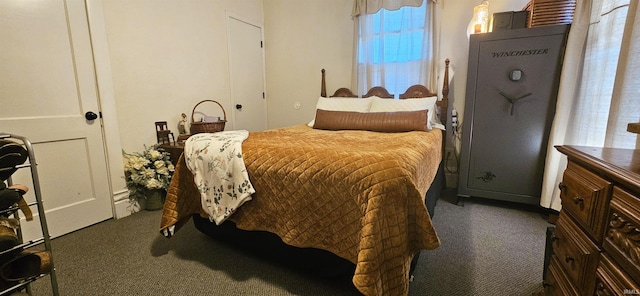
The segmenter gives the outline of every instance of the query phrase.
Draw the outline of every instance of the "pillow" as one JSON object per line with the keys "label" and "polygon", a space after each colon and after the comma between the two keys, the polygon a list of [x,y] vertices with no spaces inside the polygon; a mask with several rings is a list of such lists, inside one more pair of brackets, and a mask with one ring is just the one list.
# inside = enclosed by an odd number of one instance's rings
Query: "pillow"
{"label": "pillow", "polygon": [[436,108],[437,96],[432,97],[404,99],[396,100],[398,99],[386,99],[375,97],[373,97],[369,112],[388,112],[405,111],[428,110],[428,129],[430,130],[434,127],[445,130],[439,119],[436,115]]}
{"label": "pillow", "polygon": [[330,111],[319,109],[316,112],[315,123],[313,129],[334,130],[362,130],[380,132],[389,132],[428,131],[427,123],[428,115],[428,110],[390,112],[379,112],[369,113],[336,111]]}
{"label": "pillow", "polygon": [[[320,109],[324,110],[333,111],[344,111],[363,112],[367,112],[371,106],[372,98],[331,98],[319,97],[316,107],[316,110]],[[313,127],[315,119],[309,122],[308,126]]]}

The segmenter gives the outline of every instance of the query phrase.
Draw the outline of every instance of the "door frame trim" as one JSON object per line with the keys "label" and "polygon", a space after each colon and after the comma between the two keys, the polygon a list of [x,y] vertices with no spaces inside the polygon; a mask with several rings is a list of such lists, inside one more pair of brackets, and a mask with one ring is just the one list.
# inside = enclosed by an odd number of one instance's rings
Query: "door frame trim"
{"label": "door frame trim", "polygon": [[111,197],[113,214],[116,219],[128,216],[132,214],[130,207],[129,194],[125,183],[120,135],[112,74],[103,4],[103,0],[85,0],[86,11],[93,55],[98,98],[102,117],[103,140],[106,159],[109,186]]}

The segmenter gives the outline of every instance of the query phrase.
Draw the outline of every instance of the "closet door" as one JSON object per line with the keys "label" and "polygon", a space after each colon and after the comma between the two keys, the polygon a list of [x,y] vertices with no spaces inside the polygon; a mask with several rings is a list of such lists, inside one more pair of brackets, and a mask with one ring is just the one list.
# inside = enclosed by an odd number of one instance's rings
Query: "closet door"
{"label": "closet door", "polygon": [[262,29],[259,25],[253,24],[235,17],[229,16],[227,19],[229,42],[229,50],[231,93],[234,109],[233,108],[234,129],[244,129],[250,131],[261,131],[267,129],[267,107],[265,90],[264,71],[264,63],[262,35]]}
{"label": "closet door", "polygon": [[[104,148],[94,63],[85,2],[81,0],[58,0],[38,1],[2,0],[0,6],[0,132],[20,135],[29,138],[33,144],[48,227],[51,236],[58,236],[113,217]],[[31,190],[26,196],[27,201],[35,201],[29,169],[20,169],[12,177],[13,182],[27,185]],[[39,222],[23,222],[21,226],[26,241],[41,235]]]}
{"label": "closet door", "polygon": [[522,29],[492,33],[471,35],[468,76],[464,118],[459,194],[465,196],[474,196],[533,204],[539,203],[548,136],[554,114],[562,58],[566,36],[567,26],[546,27]]}

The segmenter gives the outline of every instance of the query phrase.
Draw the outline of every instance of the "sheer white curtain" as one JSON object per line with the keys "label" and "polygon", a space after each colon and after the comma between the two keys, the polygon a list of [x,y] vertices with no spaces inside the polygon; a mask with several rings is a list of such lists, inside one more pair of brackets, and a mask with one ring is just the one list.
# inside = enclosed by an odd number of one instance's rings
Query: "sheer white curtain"
{"label": "sheer white curtain", "polygon": [[[383,86],[396,96],[413,84],[424,84],[434,91],[437,90],[438,42],[438,5],[432,0],[419,1],[406,0],[415,4],[420,4],[420,7],[404,6],[396,10],[378,9],[377,13],[369,14],[369,9],[362,9],[360,14],[356,16],[357,33],[355,42],[354,73],[355,88],[360,94],[364,94],[369,89],[374,86]],[[358,5],[362,7],[364,0],[354,0],[354,14]],[[365,7],[374,7],[373,3]],[[380,2],[380,0],[374,0],[369,2]]]}
{"label": "sheer white curtain", "polygon": [[640,73],[636,70],[640,69],[640,5],[637,0],[632,0],[630,5],[626,24],[624,29],[624,33],[611,103],[610,112],[616,116],[609,116],[607,133],[605,140],[605,146],[609,147],[632,148],[640,148],[640,137],[628,132],[624,128],[630,123],[636,123],[640,122]]}
{"label": "sheer white curtain", "polygon": [[572,145],[629,148],[636,148],[637,135],[626,132],[627,122],[638,122],[640,104],[638,86],[632,87],[628,76],[633,64],[637,70],[639,64],[628,50],[636,50],[636,57],[640,41],[637,30],[633,29],[638,1],[622,0],[582,0],[578,2],[566,49],[555,116],[550,136],[541,199],[542,206],[557,210],[561,208],[558,185],[562,178],[562,174],[566,166],[566,158],[554,149],[555,145]]}

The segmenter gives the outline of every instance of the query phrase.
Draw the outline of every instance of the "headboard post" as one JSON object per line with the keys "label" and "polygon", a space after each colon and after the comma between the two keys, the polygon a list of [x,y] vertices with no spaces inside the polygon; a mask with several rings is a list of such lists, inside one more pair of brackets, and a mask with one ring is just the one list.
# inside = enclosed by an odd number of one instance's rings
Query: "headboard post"
{"label": "headboard post", "polygon": [[321,72],[321,93],[321,97],[327,97],[326,90],[325,73],[325,69],[322,69]]}
{"label": "headboard post", "polygon": [[441,102],[440,104],[441,110],[440,119],[442,123],[446,126],[448,117],[448,105],[449,83],[449,66],[450,60],[447,58],[445,61],[445,69],[443,81],[442,96]]}
{"label": "headboard post", "polygon": [[[450,60],[447,58],[445,61],[445,69],[443,81],[442,94],[442,98],[439,102],[440,110],[440,120],[446,129],[447,124],[448,114],[448,105],[449,83],[449,66]],[[441,131],[443,135],[442,142],[442,150],[443,160],[445,155],[446,147],[446,130]]]}

